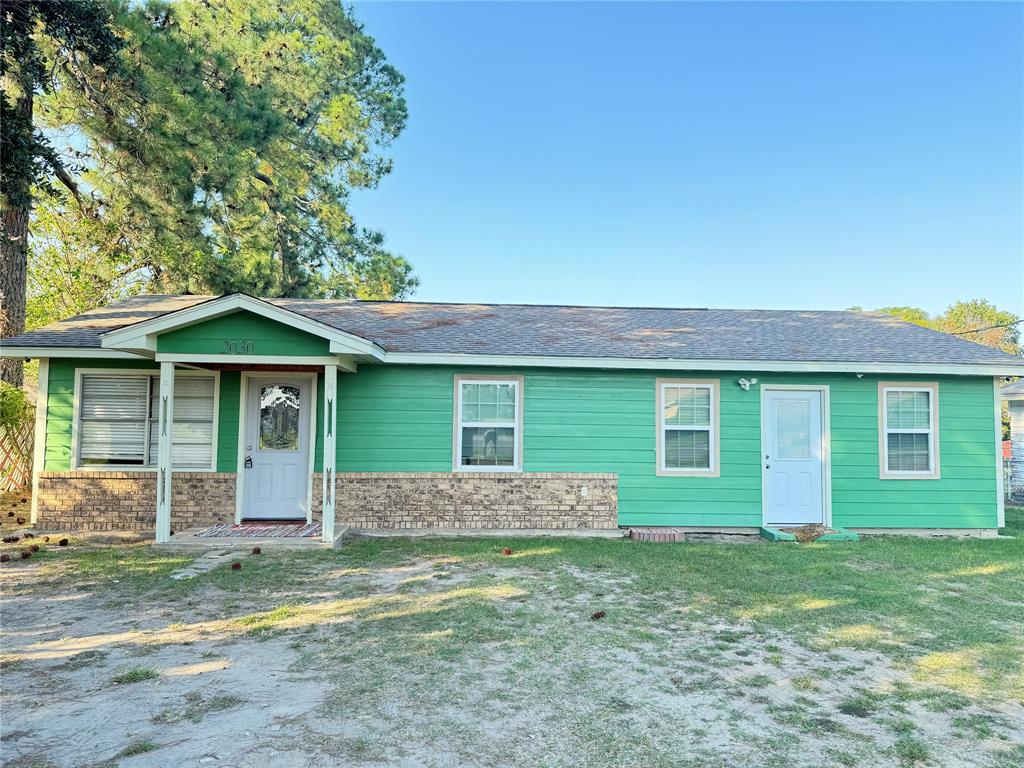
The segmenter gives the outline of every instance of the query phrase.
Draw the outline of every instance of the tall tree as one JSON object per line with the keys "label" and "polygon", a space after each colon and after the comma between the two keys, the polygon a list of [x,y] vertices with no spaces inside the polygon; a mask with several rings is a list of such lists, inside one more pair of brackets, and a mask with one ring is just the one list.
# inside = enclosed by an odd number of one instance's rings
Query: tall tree
{"label": "tall tree", "polygon": [[[100,256],[124,286],[169,292],[223,292],[242,290],[261,295],[363,296],[401,299],[417,285],[408,262],[385,251],[382,234],[358,228],[348,211],[349,190],[375,186],[392,166],[381,152],[406,124],[402,79],[347,9],[335,0],[287,0],[257,4],[241,0],[180,0],[174,3],[152,0],[144,5],[119,1],[113,6],[116,24],[126,43],[119,57],[126,76],[115,84],[120,93],[100,109],[87,73],[66,69],[67,85],[49,93],[42,116],[52,130],[71,130],[73,140],[65,152],[84,161],[89,199],[84,206],[67,193],[51,197],[33,235],[41,266],[55,255],[54,242],[75,233],[77,254]],[[51,281],[37,286],[41,294],[61,295],[64,289]],[[52,268],[42,273],[66,281],[67,274]]]}
{"label": "tall tree", "polygon": [[[49,141],[34,125],[34,108],[37,95],[52,90],[54,60],[46,52],[55,52],[86,70],[94,81],[99,83],[114,66],[120,42],[111,30],[109,13],[100,4],[86,0],[3,0],[0,6],[0,187],[0,339],[21,333],[25,328],[28,233],[36,185],[47,186],[55,178],[77,195],[77,184]],[[15,386],[22,385],[22,360],[0,359],[0,380]]]}

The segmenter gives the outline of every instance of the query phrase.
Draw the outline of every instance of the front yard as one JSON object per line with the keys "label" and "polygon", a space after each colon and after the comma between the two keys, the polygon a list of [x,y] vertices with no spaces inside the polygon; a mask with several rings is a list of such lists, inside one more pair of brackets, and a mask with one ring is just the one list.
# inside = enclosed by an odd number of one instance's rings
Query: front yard
{"label": "front yard", "polygon": [[47,543],[29,560],[3,563],[3,729],[0,753],[7,766],[207,765],[244,766],[613,766],[678,767],[969,766],[1010,768],[1024,763],[1024,510],[1008,510],[1010,539],[979,541],[884,539],[813,545],[687,543],[674,545],[568,539],[351,540],[338,551],[240,555],[193,579],[171,580],[193,557],[154,552],[147,544],[103,546],[74,539],[66,549]]}

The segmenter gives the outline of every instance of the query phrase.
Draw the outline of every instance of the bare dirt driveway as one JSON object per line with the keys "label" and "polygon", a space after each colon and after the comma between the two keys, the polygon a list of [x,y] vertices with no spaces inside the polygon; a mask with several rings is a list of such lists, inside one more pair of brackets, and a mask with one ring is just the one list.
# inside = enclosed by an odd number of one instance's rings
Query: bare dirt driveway
{"label": "bare dirt driveway", "polygon": [[[65,549],[46,542],[31,558],[0,565],[2,584],[2,764],[6,766],[618,766],[725,768],[923,766],[1018,768],[1024,761],[1024,538],[972,541],[881,540],[805,545],[653,544],[511,537],[507,540],[354,539],[335,551],[240,554],[191,579],[171,579],[195,557],[156,552],[146,544],[102,544],[75,539]],[[1022,513],[1011,509],[1011,533],[1021,533]],[[23,541],[2,551],[20,553]]]}

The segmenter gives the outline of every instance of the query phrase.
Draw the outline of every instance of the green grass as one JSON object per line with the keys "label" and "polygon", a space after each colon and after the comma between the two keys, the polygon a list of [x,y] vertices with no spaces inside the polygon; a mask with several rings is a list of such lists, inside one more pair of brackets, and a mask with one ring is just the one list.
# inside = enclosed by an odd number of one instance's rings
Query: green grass
{"label": "green grass", "polygon": [[147,753],[159,749],[160,745],[154,742],[146,740],[139,740],[131,743],[124,748],[115,756],[115,760],[134,756]]}
{"label": "green grass", "polygon": [[[779,632],[823,652],[851,649],[883,652],[921,679],[963,696],[1024,696],[1024,613],[1019,587],[1024,578],[1024,510],[1009,508],[1007,532],[1018,539],[981,540],[927,540],[908,537],[873,538],[857,542],[787,547],[692,544],[673,546],[641,546],[626,540],[538,539],[355,539],[340,550],[247,559],[243,571],[216,569],[207,581],[225,591],[242,593],[277,588],[292,570],[291,560],[298,557],[316,571],[334,567],[377,570],[418,558],[458,558],[463,567],[482,569],[513,565],[541,574],[557,574],[555,587],[567,597],[580,591],[581,585],[563,573],[566,564],[592,575],[630,580],[630,592],[645,599],[648,614],[681,605],[697,614],[751,622],[756,627]],[[743,632],[723,631],[714,638],[718,650],[746,642]],[[253,630],[267,629],[275,623],[275,615],[251,618]],[[649,628],[634,625],[634,640],[649,641]],[[500,556],[502,546],[510,546],[519,556],[513,560]],[[600,623],[612,626],[625,615],[611,613]],[[288,600],[289,604],[308,599],[299,590]],[[604,607],[599,598],[585,608],[590,611]],[[281,609],[284,615],[296,609],[291,604]],[[625,614],[639,610],[636,603]]]}
{"label": "green grass", "polygon": [[927,745],[918,738],[907,735],[903,735],[898,738],[893,746],[893,751],[902,765],[910,767],[926,761],[930,758],[930,751]]}
{"label": "green grass", "polygon": [[151,667],[135,667],[119,673],[112,678],[113,684],[122,685],[132,684],[159,677],[159,672],[155,669]]}
{"label": "green grass", "polygon": [[[944,752],[934,734],[970,745],[1010,728],[997,714],[1005,702],[1024,702],[1024,510],[1010,508],[1006,533],[1019,537],[994,540],[930,540],[905,537],[868,538],[859,542],[784,546],[715,544],[641,545],[625,540],[545,539],[352,539],[339,549],[245,555],[240,572],[225,566],[183,582],[165,578],[190,560],[141,547],[47,554],[55,578],[77,588],[191,607],[166,628],[166,643],[199,642],[193,622],[218,621],[217,636],[236,644],[285,637],[281,646],[298,655],[295,670],[319,670],[330,688],[318,715],[346,719],[359,712],[358,725],[317,747],[339,761],[396,760],[410,741],[438,745],[456,765],[467,754],[480,764],[723,768],[730,765],[804,766],[816,744],[824,766],[854,765],[883,753],[894,766],[925,762]],[[154,725],[202,719],[208,712],[246,705],[233,697],[191,699],[157,716]],[[504,721],[521,747],[509,754],[481,723]],[[732,751],[703,746],[700,731],[732,738]],[[114,678],[122,684],[156,676],[156,670],[141,667]],[[773,736],[746,727],[746,712],[761,712]],[[679,701],[700,702],[700,717],[677,716]],[[1012,750],[992,756],[984,768],[1003,768]],[[947,730],[920,727],[936,718],[949,725]],[[877,743],[861,733],[871,727],[884,736]],[[873,675],[880,665],[890,672],[883,681]]]}

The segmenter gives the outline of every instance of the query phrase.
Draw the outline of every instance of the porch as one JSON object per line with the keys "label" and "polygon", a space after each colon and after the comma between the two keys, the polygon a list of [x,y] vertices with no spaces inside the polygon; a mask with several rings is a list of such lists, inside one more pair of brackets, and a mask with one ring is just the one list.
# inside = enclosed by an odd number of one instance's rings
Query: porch
{"label": "porch", "polygon": [[[160,369],[157,420],[156,510],[155,535],[157,546],[173,542],[175,548],[207,549],[242,540],[251,545],[288,542],[291,547],[335,546],[341,534],[335,530],[336,399],[338,371],[355,368],[333,358],[319,365],[287,363],[288,357],[245,364],[158,359]],[[176,493],[174,479],[182,472],[171,465],[177,449],[175,411],[175,379],[184,369],[217,372],[236,371],[239,379],[237,442],[237,456],[233,458],[233,517],[176,529],[171,520],[179,518],[174,504],[202,505],[202,499],[182,498],[180,485]],[[201,497],[205,484],[197,488]]]}
{"label": "porch", "polygon": [[347,529],[336,530],[333,539],[325,542],[321,523],[296,523],[285,521],[267,522],[245,522],[233,524],[217,524],[210,526],[199,526],[177,533],[166,542],[157,542],[154,547],[161,550],[200,552],[258,547],[263,551],[302,550],[337,547]]}

